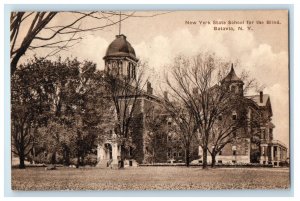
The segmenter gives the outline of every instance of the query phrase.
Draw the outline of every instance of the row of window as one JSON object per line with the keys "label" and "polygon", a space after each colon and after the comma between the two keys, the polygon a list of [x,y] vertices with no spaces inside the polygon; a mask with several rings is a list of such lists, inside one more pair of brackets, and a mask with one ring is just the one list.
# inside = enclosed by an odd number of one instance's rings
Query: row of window
{"label": "row of window", "polygon": [[[110,73],[115,73],[117,75],[122,75],[124,74],[123,70],[123,66],[122,61],[107,61],[106,65],[107,67],[107,72]],[[136,77],[136,68],[134,64],[130,62],[129,63],[127,67],[127,74],[128,78],[131,78],[135,79]]]}
{"label": "row of window", "polygon": [[[236,155],[236,150],[232,150],[232,155],[236,156],[234,155]],[[219,153],[219,155],[220,155],[224,154],[222,152],[222,149]]]}
{"label": "row of window", "polygon": [[[267,141],[268,137],[268,136],[265,129],[261,129],[261,139],[266,139]],[[269,130],[269,138],[272,139],[273,134],[273,130],[271,127]]]}
{"label": "row of window", "polygon": [[[222,164],[224,162],[222,160],[218,160],[217,162],[218,164]],[[230,161],[234,164],[236,163],[236,160],[234,160]],[[200,160],[197,162],[201,163],[204,161]]]}
{"label": "row of window", "polygon": [[[232,120],[237,120],[237,115],[236,111],[233,111],[232,114]],[[218,118],[219,121],[222,121],[223,119],[222,115],[219,115]]]}
{"label": "row of window", "polygon": [[167,154],[168,158],[173,157],[171,156],[176,157],[182,157],[183,156],[182,152],[172,152],[174,153],[168,152]]}

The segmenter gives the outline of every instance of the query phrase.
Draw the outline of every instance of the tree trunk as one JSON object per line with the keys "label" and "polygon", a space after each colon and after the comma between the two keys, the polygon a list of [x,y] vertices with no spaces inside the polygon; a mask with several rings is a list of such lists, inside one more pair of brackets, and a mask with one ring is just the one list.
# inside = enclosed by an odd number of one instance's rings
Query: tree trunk
{"label": "tree trunk", "polygon": [[126,156],[126,149],[124,145],[121,145],[121,156],[120,161],[121,159],[120,163],[118,160],[119,166],[119,168],[124,168],[124,163]]}
{"label": "tree trunk", "polygon": [[216,159],[216,153],[214,152],[212,152],[211,157],[212,157],[212,161],[211,166],[213,169],[215,167]]}
{"label": "tree trunk", "polygon": [[25,169],[25,158],[24,153],[19,153],[19,163],[20,161],[19,165],[19,169]]}
{"label": "tree trunk", "polygon": [[189,167],[190,163],[190,151],[191,150],[187,149],[186,150],[185,158],[186,160],[185,159],[186,167]]}
{"label": "tree trunk", "polygon": [[85,162],[85,158],[84,154],[82,154],[81,159],[80,165],[81,164],[83,167],[85,164],[84,160]]}
{"label": "tree trunk", "polygon": [[69,147],[64,147],[64,151],[63,158],[64,164],[65,166],[69,166],[70,164],[70,152],[68,148]]}
{"label": "tree trunk", "polygon": [[203,150],[203,169],[206,169],[207,167],[207,150],[206,146]]}
{"label": "tree trunk", "polygon": [[11,61],[11,77],[14,74],[17,68],[17,65],[21,57],[22,56],[24,55],[27,49],[30,44],[30,43],[27,45],[25,45],[21,46],[17,53],[14,55]]}
{"label": "tree trunk", "polygon": [[77,161],[76,168],[79,168],[80,162],[80,157],[78,153],[77,157]]}
{"label": "tree trunk", "polygon": [[34,146],[32,149],[32,163],[35,164],[35,156],[36,154]]}
{"label": "tree trunk", "polygon": [[56,152],[55,150],[52,154],[51,159],[51,164],[54,165],[56,164]]}

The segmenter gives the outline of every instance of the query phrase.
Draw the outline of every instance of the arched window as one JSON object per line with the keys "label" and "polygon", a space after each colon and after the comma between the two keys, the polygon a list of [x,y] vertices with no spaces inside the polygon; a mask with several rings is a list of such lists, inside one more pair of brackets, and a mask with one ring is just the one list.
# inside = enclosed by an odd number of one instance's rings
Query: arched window
{"label": "arched window", "polygon": [[128,78],[131,78],[131,72],[132,64],[129,62],[127,69],[127,74]]}
{"label": "arched window", "polygon": [[111,69],[111,65],[110,61],[107,61],[106,65],[107,69],[107,73],[110,73]]}
{"label": "arched window", "polygon": [[231,85],[230,90],[232,91],[230,92],[235,92],[236,88],[236,86],[235,85]]}
{"label": "arched window", "polygon": [[239,91],[239,90],[238,86],[234,85],[231,85],[230,88],[231,92],[236,93],[240,92]]}
{"label": "arched window", "polygon": [[136,66],[132,65],[132,78],[135,79],[136,78],[136,74],[135,67]]}
{"label": "arched window", "polygon": [[122,61],[119,61],[118,64],[119,74],[123,75],[123,70]]}

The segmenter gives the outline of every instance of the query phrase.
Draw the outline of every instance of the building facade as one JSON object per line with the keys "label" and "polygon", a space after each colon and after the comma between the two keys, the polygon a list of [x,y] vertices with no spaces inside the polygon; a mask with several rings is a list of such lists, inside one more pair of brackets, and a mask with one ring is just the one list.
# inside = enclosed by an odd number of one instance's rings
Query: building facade
{"label": "building facade", "polygon": [[[130,140],[134,146],[127,149],[124,164],[120,164],[122,152],[121,144],[114,128],[114,123],[116,119],[116,113],[113,106],[108,109],[104,118],[107,120],[104,126],[103,132],[105,137],[98,146],[97,153],[99,167],[106,167],[117,168],[121,166],[127,167],[134,166],[145,163],[163,163],[184,162],[185,158],[185,153],[178,136],[169,130],[172,120],[163,109],[162,104],[162,100],[154,95],[151,83],[147,82],[147,90],[140,93],[137,99],[132,116],[133,122]],[[217,154],[216,159],[217,164],[253,163],[270,164],[277,166],[282,162],[286,160],[287,152],[286,146],[282,143],[273,139],[273,131],[275,127],[272,123],[272,108],[269,95],[261,93],[257,95],[245,97],[249,101],[247,117],[251,119],[255,111],[260,111],[264,117],[264,121],[260,124],[259,128],[252,129],[251,127],[237,132],[245,132],[244,137],[238,139],[228,144]],[[129,79],[135,79],[137,75],[138,61],[134,49],[124,35],[117,35],[115,40],[108,46],[104,59],[105,63],[105,72]],[[244,97],[243,89],[244,82],[236,75],[233,66],[228,75],[223,79],[222,84],[228,86],[234,92]],[[202,148],[196,144],[192,145],[191,158],[194,163],[201,164],[203,155]],[[207,162],[211,162],[211,158],[209,154]],[[157,128],[160,132],[151,132]]]}

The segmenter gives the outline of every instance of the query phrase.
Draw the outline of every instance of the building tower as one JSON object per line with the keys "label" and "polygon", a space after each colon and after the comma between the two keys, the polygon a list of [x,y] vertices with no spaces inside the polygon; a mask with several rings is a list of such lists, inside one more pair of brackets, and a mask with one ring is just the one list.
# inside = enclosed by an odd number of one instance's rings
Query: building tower
{"label": "building tower", "polygon": [[126,36],[122,34],[118,35],[116,35],[116,37],[114,41],[109,45],[107,49],[106,54],[103,58],[105,62],[105,72],[111,75],[119,76],[121,78],[133,80],[136,78],[136,70],[138,59],[136,58],[135,51],[131,45],[126,39]]}
{"label": "building tower", "polygon": [[243,87],[244,83],[236,74],[232,63],[231,68],[231,69],[227,76],[221,81],[221,84],[228,89],[229,88],[231,92],[232,92],[239,95],[243,96]]}

